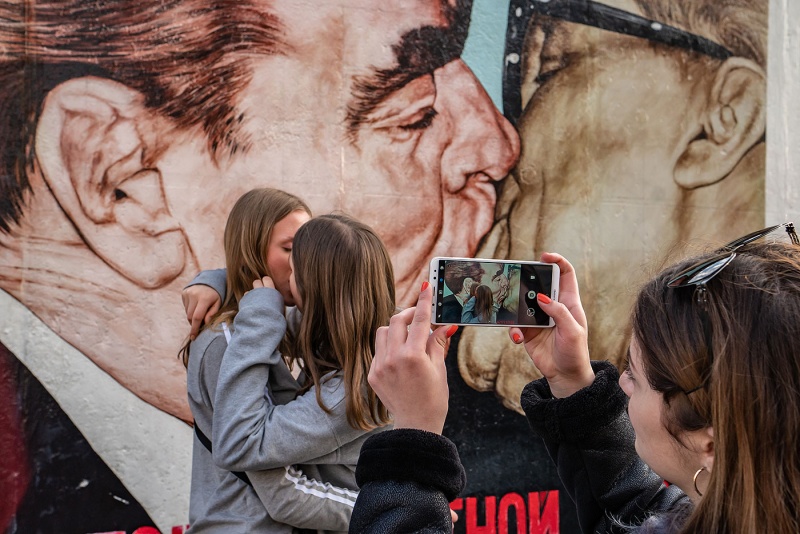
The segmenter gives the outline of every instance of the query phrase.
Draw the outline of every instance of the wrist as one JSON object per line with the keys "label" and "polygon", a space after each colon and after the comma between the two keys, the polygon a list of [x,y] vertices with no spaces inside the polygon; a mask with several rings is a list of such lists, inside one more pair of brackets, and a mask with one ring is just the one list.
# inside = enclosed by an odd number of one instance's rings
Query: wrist
{"label": "wrist", "polygon": [[548,377],[548,383],[552,394],[554,398],[565,398],[570,396],[582,389],[589,386],[594,382],[595,374],[590,365],[578,374],[550,379]]}
{"label": "wrist", "polygon": [[393,421],[393,429],[407,429],[422,430],[441,435],[443,431],[444,422],[444,418],[441,419],[428,417],[410,417],[396,416],[395,414]]}

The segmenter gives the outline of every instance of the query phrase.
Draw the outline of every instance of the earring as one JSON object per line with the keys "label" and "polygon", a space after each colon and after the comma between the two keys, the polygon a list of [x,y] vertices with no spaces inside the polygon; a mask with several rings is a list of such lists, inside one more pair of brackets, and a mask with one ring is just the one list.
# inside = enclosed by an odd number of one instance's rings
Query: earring
{"label": "earring", "polygon": [[697,484],[697,480],[700,473],[707,470],[708,469],[704,466],[699,469],[698,469],[694,475],[693,480],[694,489],[699,496],[702,497],[703,495],[698,488]]}

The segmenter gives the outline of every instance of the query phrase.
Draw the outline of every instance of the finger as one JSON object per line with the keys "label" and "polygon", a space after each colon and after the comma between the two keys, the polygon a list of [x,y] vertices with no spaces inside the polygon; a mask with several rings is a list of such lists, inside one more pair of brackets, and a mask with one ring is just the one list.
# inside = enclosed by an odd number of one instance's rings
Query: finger
{"label": "finger", "polygon": [[187,321],[191,324],[194,313],[197,306],[197,301],[190,299],[187,296],[184,300],[184,306],[186,311],[186,315]]}
{"label": "finger", "polygon": [[221,306],[218,299],[211,307],[204,317],[204,323],[208,324],[213,318],[219,310]]}
{"label": "finger", "polygon": [[514,344],[518,344],[524,341],[524,334],[521,328],[513,327],[508,329],[509,336]]}
{"label": "finger", "polygon": [[404,310],[396,314],[390,319],[387,346],[388,351],[396,350],[404,344],[405,344],[408,336],[408,329],[413,319],[416,308],[412,307]]}
{"label": "finger", "polygon": [[450,337],[457,331],[458,327],[457,325],[446,325],[438,327],[432,334],[429,334],[426,345],[426,353],[430,355],[433,360],[434,356],[443,360],[445,357],[445,351]]}
{"label": "finger", "polygon": [[200,312],[200,310],[196,308],[191,318],[190,337],[193,340],[198,334],[203,323],[203,316]]}
{"label": "finger", "polygon": [[512,342],[516,344],[525,343],[545,333],[549,329],[545,328],[532,328],[534,327],[527,328],[511,327],[508,332]]}
{"label": "finger", "polygon": [[560,295],[559,300],[569,309],[580,325],[586,327],[587,323],[581,302],[580,297],[576,271],[570,262],[558,253],[542,253],[542,260],[551,263],[555,263],[560,267],[559,288]]}
{"label": "finger", "polygon": [[389,327],[379,327],[376,332],[375,343],[375,354],[368,373],[368,382],[374,389],[376,385],[380,386],[380,378],[382,372],[384,361],[388,354],[387,349]]}
{"label": "finger", "polygon": [[432,311],[432,289],[428,282],[424,282],[420,291],[412,322],[408,332],[408,339],[410,343],[417,345],[422,345],[426,342],[430,334],[430,327]]}
{"label": "finger", "polygon": [[263,283],[261,279],[257,279],[255,280],[254,280],[252,285],[254,289],[264,287]]}
{"label": "finger", "polygon": [[574,268],[570,262],[559,254],[546,252],[541,255],[541,261],[548,263],[554,263],[558,265],[560,270],[559,285],[561,293],[568,292],[573,292],[577,294],[579,291],[577,281],[577,276]]}

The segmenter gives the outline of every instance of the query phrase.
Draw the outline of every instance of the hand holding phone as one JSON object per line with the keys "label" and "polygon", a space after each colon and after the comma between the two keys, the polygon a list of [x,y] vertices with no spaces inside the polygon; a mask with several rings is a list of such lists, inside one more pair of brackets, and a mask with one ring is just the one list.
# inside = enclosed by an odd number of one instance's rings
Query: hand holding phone
{"label": "hand holding phone", "polygon": [[557,264],[544,262],[448,257],[435,257],[430,264],[429,280],[434,290],[432,314],[433,324],[453,324],[481,326],[553,327],[553,321],[540,307],[536,296],[540,293],[553,300],[558,298],[560,270]]}
{"label": "hand holding phone", "polygon": [[557,263],[560,268],[560,301],[541,299],[541,305],[555,321],[555,328],[549,329],[517,328],[509,328],[509,335],[514,343],[524,343],[524,347],[536,367],[548,381],[553,397],[560,398],[568,396],[592,383],[594,376],[589,359],[587,321],[580,299],[576,275],[573,266],[559,254],[546,253],[541,256],[544,261]]}

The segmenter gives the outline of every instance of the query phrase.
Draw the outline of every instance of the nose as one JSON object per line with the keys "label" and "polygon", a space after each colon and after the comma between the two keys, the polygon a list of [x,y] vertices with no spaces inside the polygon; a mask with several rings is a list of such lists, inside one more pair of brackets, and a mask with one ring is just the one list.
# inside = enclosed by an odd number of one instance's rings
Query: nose
{"label": "nose", "polygon": [[516,163],[520,152],[520,140],[516,131],[495,106],[479,81],[461,59],[450,62],[435,72],[437,92],[437,111],[448,116],[452,126],[450,139],[442,158],[445,185],[450,192],[456,192],[463,188],[470,178],[481,175],[495,181],[504,179]]}

